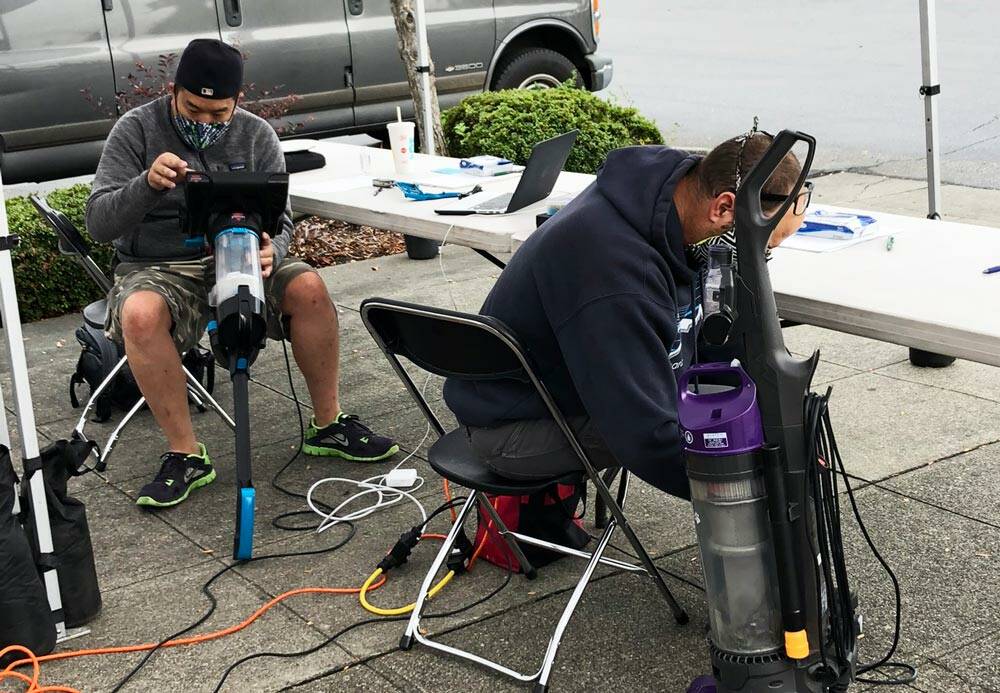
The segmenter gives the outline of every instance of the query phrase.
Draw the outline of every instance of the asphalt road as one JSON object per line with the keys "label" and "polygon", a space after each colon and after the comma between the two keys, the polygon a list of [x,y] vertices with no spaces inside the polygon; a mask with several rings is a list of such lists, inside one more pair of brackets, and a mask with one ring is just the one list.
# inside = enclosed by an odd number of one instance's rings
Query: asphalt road
{"label": "asphalt road", "polygon": [[[601,50],[615,59],[615,79],[605,95],[636,107],[656,121],[670,143],[706,147],[749,128],[757,114],[764,129],[798,128],[818,137],[817,165],[825,169],[856,168],[885,174],[919,178],[925,177],[923,117],[918,2],[912,0],[604,0]],[[998,0],[946,0],[938,2],[939,100],[943,178],[948,182],[1000,189],[1000,45],[997,40],[1000,6]]]}

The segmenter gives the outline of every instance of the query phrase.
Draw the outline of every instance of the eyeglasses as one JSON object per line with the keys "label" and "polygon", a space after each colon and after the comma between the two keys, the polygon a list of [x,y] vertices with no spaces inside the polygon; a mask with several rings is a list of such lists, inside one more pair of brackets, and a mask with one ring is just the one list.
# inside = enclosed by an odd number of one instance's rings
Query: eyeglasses
{"label": "eyeglasses", "polygon": [[[800,216],[804,214],[811,200],[814,184],[810,181],[806,181],[795,199],[794,208],[794,214]],[[762,201],[779,203],[783,203],[788,199],[788,195],[784,195],[772,193],[762,193],[760,197]]]}

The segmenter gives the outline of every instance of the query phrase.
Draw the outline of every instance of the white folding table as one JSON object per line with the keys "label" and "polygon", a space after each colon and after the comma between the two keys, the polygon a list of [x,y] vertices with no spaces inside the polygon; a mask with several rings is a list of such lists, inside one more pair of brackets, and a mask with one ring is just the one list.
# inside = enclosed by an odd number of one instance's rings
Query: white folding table
{"label": "white folding table", "polygon": [[[405,199],[398,189],[387,190],[375,195],[370,179],[395,177],[390,151],[352,145],[322,142],[312,149],[326,157],[326,168],[290,175],[290,193],[292,207],[296,214],[302,213],[395,231],[414,236],[452,243],[490,252],[511,252],[513,234],[535,229],[535,216],[547,208],[543,201],[511,214],[499,216],[443,216],[435,214],[434,209],[455,203],[450,200],[416,202]],[[458,168],[459,159],[414,155],[412,178],[431,178],[439,168]],[[556,182],[553,195],[578,193],[593,181],[593,176],[564,172]],[[486,196],[512,192],[517,185],[518,173],[480,181]],[[366,173],[362,172],[362,155],[372,156],[372,169]]]}
{"label": "white folding table", "polygon": [[[895,243],[887,251],[884,237],[832,252],[820,253],[778,248],[769,266],[779,311],[782,318],[980,362],[1000,366],[1000,273],[984,276],[982,269],[1000,264],[1000,229],[876,213],[882,231],[891,233]],[[290,196],[295,211],[467,246],[483,252],[513,252],[535,229],[535,215],[546,208],[544,201],[507,216],[439,216],[433,210],[449,202],[408,202],[397,189],[374,196],[370,178],[394,176],[390,151],[322,142],[315,148],[328,159],[324,169],[291,175]],[[576,194],[593,182],[594,176],[563,172],[552,194]],[[435,169],[457,166],[458,160],[417,155],[414,161],[415,176],[430,176]],[[498,194],[514,190],[516,177],[502,177],[485,183],[486,193]],[[362,173],[363,152],[372,158],[369,172]]]}

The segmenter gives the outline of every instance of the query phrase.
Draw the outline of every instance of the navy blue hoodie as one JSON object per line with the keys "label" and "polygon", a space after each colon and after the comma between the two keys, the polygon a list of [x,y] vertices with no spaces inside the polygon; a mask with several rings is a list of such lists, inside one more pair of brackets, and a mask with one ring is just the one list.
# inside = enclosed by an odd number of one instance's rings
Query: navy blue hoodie
{"label": "navy blue hoodie", "polygon": [[[666,147],[644,146],[611,151],[595,182],[536,232],[516,252],[488,296],[480,312],[497,318],[509,326],[529,352],[533,365],[566,416],[590,415],[609,449],[623,466],[650,484],[670,492],[686,489],[677,411],[678,390],[668,354],[677,336],[677,309],[689,306],[694,274],[685,259],[682,230],[672,199],[676,184],[700,158]],[[548,412],[530,384],[512,380],[481,382],[447,381],[444,391],[446,402],[462,424],[485,428],[516,420],[548,418]]]}

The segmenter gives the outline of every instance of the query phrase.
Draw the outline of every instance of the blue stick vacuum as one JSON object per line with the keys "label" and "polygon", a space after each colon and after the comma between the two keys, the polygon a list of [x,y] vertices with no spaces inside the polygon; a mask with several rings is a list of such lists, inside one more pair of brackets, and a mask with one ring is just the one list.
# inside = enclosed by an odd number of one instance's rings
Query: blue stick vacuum
{"label": "blue stick vacuum", "polygon": [[216,316],[207,326],[216,361],[229,369],[233,386],[236,432],[235,450],[237,490],[233,558],[238,561],[252,558],[255,509],[255,489],[252,481],[249,403],[249,370],[266,341],[265,299],[259,254],[261,234],[266,231],[273,237],[282,231],[281,218],[287,197],[288,174],[235,173],[199,173],[187,174],[185,195],[188,207],[186,225],[194,243],[208,243],[213,252],[216,278],[209,299]]}

